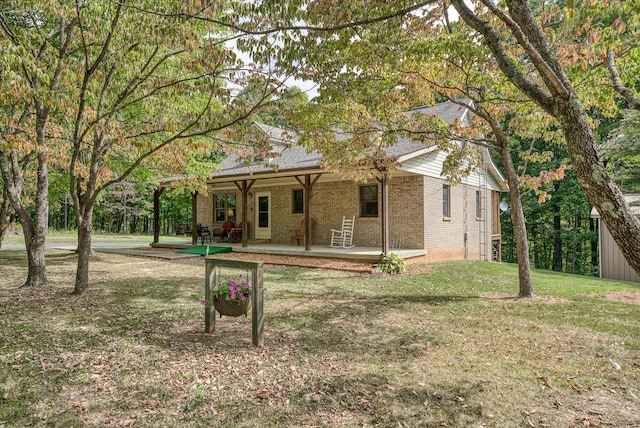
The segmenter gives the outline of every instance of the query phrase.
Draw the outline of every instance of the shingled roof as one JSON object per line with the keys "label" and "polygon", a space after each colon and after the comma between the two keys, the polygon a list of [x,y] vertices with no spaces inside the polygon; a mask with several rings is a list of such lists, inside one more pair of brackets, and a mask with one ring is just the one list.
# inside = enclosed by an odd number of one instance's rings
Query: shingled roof
{"label": "shingled roof", "polygon": [[[323,157],[316,151],[307,152],[307,149],[296,144],[299,138],[294,132],[261,123],[254,123],[255,127],[266,135],[269,141],[273,143],[275,148],[279,155],[268,161],[270,167],[262,164],[247,165],[243,163],[238,163],[236,155],[230,155],[220,163],[220,169],[212,173],[212,178],[218,178],[230,176],[238,176],[261,173],[274,172],[274,167],[279,172],[315,169],[320,169],[320,163]],[[461,120],[468,124],[468,109],[449,101],[429,107],[420,107],[407,111],[407,113],[418,112],[437,115],[451,125],[456,120]],[[386,155],[393,158],[407,157],[414,153],[421,153],[427,148],[424,144],[408,138],[399,138],[397,142],[385,150]]]}
{"label": "shingled roof", "polygon": [[[415,112],[419,112],[425,114],[434,115],[438,116],[446,122],[451,125],[457,120],[461,121],[466,125],[470,125],[469,114],[469,110],[461,105],[449,101],[441,103],[429,107],[423,106],[414,108],[407,111],[408,114]],[[472,107],[472,101],[468,99],[464,99],[459,102]]]}

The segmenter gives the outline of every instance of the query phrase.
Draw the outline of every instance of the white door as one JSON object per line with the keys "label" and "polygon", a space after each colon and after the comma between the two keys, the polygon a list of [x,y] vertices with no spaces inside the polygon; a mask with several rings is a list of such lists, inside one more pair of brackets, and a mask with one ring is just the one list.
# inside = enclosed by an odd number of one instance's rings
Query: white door
{"label": "white door", "polygon": [[256,192],[256,218],[255,222],[256,226],[256,239],[271,239],[271,203],[270,192]]}

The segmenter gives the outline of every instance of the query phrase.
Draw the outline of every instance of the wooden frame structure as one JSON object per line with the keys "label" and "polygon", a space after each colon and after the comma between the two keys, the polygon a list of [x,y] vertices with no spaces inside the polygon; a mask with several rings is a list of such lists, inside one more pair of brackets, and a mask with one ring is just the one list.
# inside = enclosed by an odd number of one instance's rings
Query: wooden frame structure
{"label": "wooden frame structure", "polygon": [[214,290],[219,282],[221,273],[219,268],[227,268],[251,272],[252,290],[252,344],[259,347],[264,344],[264,305],[263,262],[259,262],[223,259],[209,256],[205,258],[205,332],[210,333],[215,331],[215,309],[213,305],[213,298]]}

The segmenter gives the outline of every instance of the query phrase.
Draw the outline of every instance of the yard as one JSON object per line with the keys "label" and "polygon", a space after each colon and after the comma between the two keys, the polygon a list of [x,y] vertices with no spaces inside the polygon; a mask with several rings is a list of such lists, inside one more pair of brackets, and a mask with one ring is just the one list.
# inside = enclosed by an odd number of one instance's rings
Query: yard
{"label": "yard", "polygon": [[265,347],[251,346],[251,318],[221,318],[214,334],[204,334],[203,284],[204,264],[200,258],[172,262],[97,253],[91,263],[91,287],[84,296],[71,296],[76,258],[71,252],[47,251],[49,287],[42,289],[19,289],[27,270],[23,251],[1,251],[0,265],[0,426],[131,426],[142,427],[173,426],[414,426],[640,426],[640,287],[633,284],[543,272],[533,272],[535,299],[518,301],[509,298],[517,293],[517,271],[514,266],[479,262],[457,262],[411,266],[409,274],[399,277],[286,267],[266,266]]}

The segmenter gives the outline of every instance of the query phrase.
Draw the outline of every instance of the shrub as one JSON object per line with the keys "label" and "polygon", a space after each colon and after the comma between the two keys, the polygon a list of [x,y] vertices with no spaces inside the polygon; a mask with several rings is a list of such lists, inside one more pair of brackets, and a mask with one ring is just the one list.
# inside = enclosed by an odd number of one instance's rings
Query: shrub
{"label": "shrub", "polygon": [[405,263],[400,257],[392,253],[384,257],[380,263],[378,263],[377,268],[382,272],[392,274],[403,274],[405,271]]}

